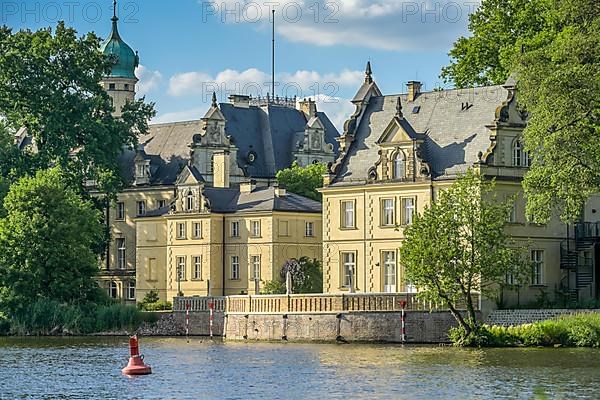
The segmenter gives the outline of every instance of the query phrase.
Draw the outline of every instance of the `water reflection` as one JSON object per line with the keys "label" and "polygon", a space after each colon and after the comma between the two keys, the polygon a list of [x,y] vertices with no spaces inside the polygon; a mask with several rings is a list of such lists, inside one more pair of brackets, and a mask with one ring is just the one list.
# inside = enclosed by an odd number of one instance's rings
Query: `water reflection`
{"label": "water reflection", "polygon": [[384,345],[347,345],[211,342],[205,339],[191,339],[190,343],[178,338],[143,338],[141,348],[154,372],[152,376],[129,379],[119,374],[128,357],[126,338],[89,338],[0,338],[0,399],[35,398],[172,399],[239,399],[270,398],[303,399],[321,398],[460,399],[520,398],[527,399],[598,399],[600,395],[595,383],[600,369],[600,351],[585,349],[457,349],[445,347]]}

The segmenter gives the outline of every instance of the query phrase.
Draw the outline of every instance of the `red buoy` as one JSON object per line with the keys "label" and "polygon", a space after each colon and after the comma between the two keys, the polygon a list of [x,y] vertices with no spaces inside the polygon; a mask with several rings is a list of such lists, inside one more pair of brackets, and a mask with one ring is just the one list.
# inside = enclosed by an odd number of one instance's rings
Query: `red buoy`
{"label": "red buoy", "polygon": [[122,369],[122,373],[126,375],[144,375],[151,374],[151,367],[145,364],[143,360],[143,356],[139,354],[139,347],[138,342],[137,335],[129,337],[130,356],[129,361],[127,366]]}

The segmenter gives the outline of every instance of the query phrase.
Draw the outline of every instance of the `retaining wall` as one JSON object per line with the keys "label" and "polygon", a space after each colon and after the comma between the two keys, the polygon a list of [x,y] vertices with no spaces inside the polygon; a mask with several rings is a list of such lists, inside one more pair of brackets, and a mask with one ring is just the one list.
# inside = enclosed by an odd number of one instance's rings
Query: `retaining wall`
{"label": "retaining wall", "polygon": [[[343,314],[326,313],[312,314],[306,313],[284,314],[230,314],[226,316],[226,340],[265,340],[278,341],[282,340],[295,341],[332,341],[341,340],[345,341],[384,342],[401,342],[401,312],[355,312]],[[433,312],[413,311],[406,313],[406,341],[416,343],[435,343],[448,342],[447,334],[449,329],[456,325],[454,317],[448,312]]]}
{"label": "retaining wall", "polygon": [[[153,323],[145,323],[138,329],[137,333],[144,336],[174,336],[185,335],[186,323],[186,312],[165,312],[160,314],[157,321]],[[209,336],[210,332],[209,327],[209,312],[190,312],[189,317],[189,334],[194,335]],[[213,319],[213,335],[222,337],[224,325],[224,312],[214,312]]]}
{"label": "retaining wall", "polygon": [[511,326],[542,321],[555,318],[563,315],[593,312],[600,312],[600,310],[588,309],[525,309],[517,310],[493,310],[488,316],[485,321],[486,324],[493,325]]}

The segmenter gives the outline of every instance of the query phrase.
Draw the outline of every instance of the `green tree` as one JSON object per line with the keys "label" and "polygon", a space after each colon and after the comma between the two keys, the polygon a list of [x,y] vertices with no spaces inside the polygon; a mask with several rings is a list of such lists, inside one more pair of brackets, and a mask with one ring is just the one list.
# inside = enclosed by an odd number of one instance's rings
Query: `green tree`
{"label": "green tree", "polygon": [[520,57],[515,69],[518,77],[519,103],[531,116],[524,132],[525,146],[533,158],[532,165],[524,180],[528,215],[537,222],[545,222],[557,211],[565,221],[577,221],[589,196],[600,191],[600,3],[595,0],[561,0],[549,17],[553,25],[552,32],[541,33],[533,38],[523,40],[525,51]]}
{"label": "green tree", "polygon": [[293,293],[322,293],[323,289],[323,275],[321,263],[316,259],[311,259],[305,256],[298,259],[293,259],[286,261],[281,270],[281,279],[285,282],[287,272],[290,271],[292,278],[292,289]]}
{"label": "green tree", "polygon": [[59,166],[48,170],[40,171],[33,177],[24,177],[12,185],[4,200],[4,204],[7,214],[0,222],[0,310],[14,312],[27,305],[39,300],[54,300],[66,303],[76,303],[96,300],[100,290],[93,278],[98,270],[97,258],[92,248],[97,242],[102,232],[99,213],[89,201],[85,201],[70,185]]}
{"label": "green tree", "polygon": [[549,24],[546,18],[546,14],[556,0],[483,0],[477,10],[469,16],[469,23],[468,27],[471,35],[458,38],[449,53],[451,60],[450,64],[442,69],[441,78],[447,83],[452,83],[457,87],[463,88],[468,87],[504,83],[511,72],[514,55],[520,52],[520,41],[526,38],[531,38],[549,29]]}
{"label": "green tree", "polygon": [[321,163],[312,164],[305,167],[299,167],[295,161],[292,167],[278,171],[276,177],[279,183],[285,186],[287,190],[314,200],[321,201],[321,195],[316,189],[323,187],[323,176],[327,171],[327,167],[325,164]]}
{"label": "green tree", "polygon": [[[400,258],[405,268],[407,280],[418,287],[420,297],[427,300],[445,304],[464,331],[466,337],[477,331],[478,327],[472,291],[479,291],[488,298],[496,294],[507,273],[512,273],[519,277],[523,276],[525,264],[520,262],[522,251],[512,246],[512,242],[503,229],[512,206],[509,202],[502,202],[497,199],[494,190],[495,184],[480,177],[476,172],[470,170],[445,190],[440,193],[438,199],[425,209],[422,214],[415,217],[413,224],[404,229],[405,239],[400,249]],[[463,315],[459,310],[461,305],[466,306],[467,314]]]}
{"label": "green tree", "polygon": [[[117,159],[125,146],[136,146],[137,133],[147,131],[147,122],[154,114],[153,104],[146,104],[143,99],[128,103],[123,112],[122,118],[114,118],[112,101],[100,84],[101,79],[110,72],[110,60],[99,51],[99,38],[92,33],[78,38],[75,30],[68,28],[60,21],[53,34],[51,28],[35,31],[23,30],[13,33],[9,27],[0,27],[0,115],[8,127],[14,131],[24,126],[34,138],[37,151],[20,153],[21,160],[13,165],[1,167],[19,169],[17,177],[56,165],[60,166],[72,183],[81,189],[85,179],[97,179],[102,171],[117,171]],[[7,155],[0,155],[2,162]],[[4,152],[4,146],[0,146],[0,152]]]}

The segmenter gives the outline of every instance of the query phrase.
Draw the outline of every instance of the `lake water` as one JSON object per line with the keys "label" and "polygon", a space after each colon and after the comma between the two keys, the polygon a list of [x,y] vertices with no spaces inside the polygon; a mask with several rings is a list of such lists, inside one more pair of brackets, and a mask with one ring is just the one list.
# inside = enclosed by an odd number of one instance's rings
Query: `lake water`
{"label": "lake water", "polygon": [[153,368],[153,375],[131,378],[123,376],[120,371],[128,359],[127,338],[0,338],[0,399],[330,399],[490,399],[494,398],[553,399],[600,399],[600,351],[587,349],[459,349],[443,347],[386,345],[238,343],[211,342],[205,339],[157,338],[140,338],[140,346],[146,360]]}

